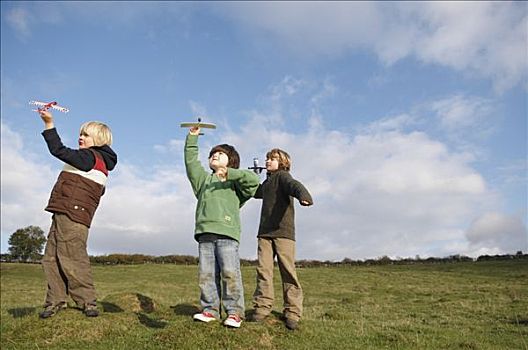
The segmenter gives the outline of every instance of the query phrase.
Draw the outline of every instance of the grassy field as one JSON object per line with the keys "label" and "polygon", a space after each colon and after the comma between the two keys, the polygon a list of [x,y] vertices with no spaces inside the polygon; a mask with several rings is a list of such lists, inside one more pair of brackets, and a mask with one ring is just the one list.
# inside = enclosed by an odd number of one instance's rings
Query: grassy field
{"label": "grassy field", "polygon": [[[528,349],[528,260],[507,261],[399,266],[328,267],[297,269],[305,294],[305,312],[299,331],[288,331],[280,319],[282,300],[276,273],[276,299],[273,315],[261,324],[245,322],[240,329],[228,329],[218,324],[193,323],[191,315],[198,310],[197,266],[159,265],[94,266],[94,274],[101,312],[101,317],[88,319],[76,308],[69,308],[50,319],[40,320],[37,316],[44,298],[46,284],[40,265],[1,263],[1,349],[285,349]],[[251,297],[255,284],[253,267],[243,267],[243,273],[247,310],[251,310]]]}

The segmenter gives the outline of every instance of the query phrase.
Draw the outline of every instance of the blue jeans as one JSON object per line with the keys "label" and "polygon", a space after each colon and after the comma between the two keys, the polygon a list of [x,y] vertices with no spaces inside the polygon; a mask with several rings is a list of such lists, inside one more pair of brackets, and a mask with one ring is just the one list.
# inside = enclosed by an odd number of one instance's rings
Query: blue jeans
{"label": "blue jeans", "polygon": [[236,314],[243,318],[244,316],[244,294],[240,267],[239,248],[239,244],[236,240],[228,239],[219,239],[210,242],[208,241],[199,243],[199,285],[201,293],[200,300],[203,311],[212,313],[215,317],[220,318],[221,314],[220,303],[222,303],[224,310],[228,315],[232,314]]}

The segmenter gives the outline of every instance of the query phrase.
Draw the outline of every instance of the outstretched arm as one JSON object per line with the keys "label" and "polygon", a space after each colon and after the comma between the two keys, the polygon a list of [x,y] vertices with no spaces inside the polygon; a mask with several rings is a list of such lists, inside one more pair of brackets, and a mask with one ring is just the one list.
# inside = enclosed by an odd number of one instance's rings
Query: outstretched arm
{"label": "outstretched arm", "polygon": [[281,188],[289,195],[298,199],[300,204],[304,206],[308,206],[313,205],[313,200],[308,190],[298,181],[292,178],[292,176],[287,172],[281,172],[280,183]]}
{"label": "outstretched arm", "polygon": [[227,176],[227,180],[234,181],[237,189],[238,196],[240,197],[241,205],[249,199],[253,197],[259,186],[260,179],[259,179],[258,175],[251,171],[247,170],[243,170],[231,168],[228,168]]}
{"label": "outstretched arm", "polygon": [[263,197],[262,188],[262,184],[259,184],[259,185],[254,195],[254,198],[258,199],[262,199]]}

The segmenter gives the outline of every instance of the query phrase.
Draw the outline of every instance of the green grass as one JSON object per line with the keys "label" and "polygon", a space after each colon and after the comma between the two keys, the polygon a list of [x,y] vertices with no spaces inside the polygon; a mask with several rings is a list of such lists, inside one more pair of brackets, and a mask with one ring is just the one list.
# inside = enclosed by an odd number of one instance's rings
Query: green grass
{"label": "green grass", "polygon": [[[273,315],[261,324],[245,322],[240,329],[228,329],[218,324],[193,323],[191,315],[198,310],[197,266],[161,265],[93,266],[101,316],[93,319],[86,318],[78,309],[70,308],[47,320],[37,318],[44,298],[46,285],[40,265],[1,263],[1,349],[295,349],[528,349],[528,260],[507,261],[399,266],[328,267],[297,269],[305,293],[304,312],[300,330],[294,332],[288,331],[280,319],[282,308],[282,295],[276,270],[276,300]],[[254,267],[242,267],[247,310],[251,310],[251,297],[255,284]]]}

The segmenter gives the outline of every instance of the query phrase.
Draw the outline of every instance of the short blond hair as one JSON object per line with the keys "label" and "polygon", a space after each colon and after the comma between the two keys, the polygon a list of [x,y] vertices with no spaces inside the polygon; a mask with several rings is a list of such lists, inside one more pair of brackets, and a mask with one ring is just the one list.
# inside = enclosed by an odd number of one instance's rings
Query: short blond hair
{"label": "short blond hair", "polygon": [[80,129],[80,134],[86,134],[92,137],[94,141],[94,146],[112,145],[112,133],[110,128],[106,124],[96,121],[91,121],[83,124]]}
{"label": "short blond hair", "polygon": [[287,152],[277,148],[275,148],[271,150],[266,154],[266,158],[269,159],[276,158],[278,161],[278,168],[279,170],[283,170],[290,171],[292,164],[291,158]]}

